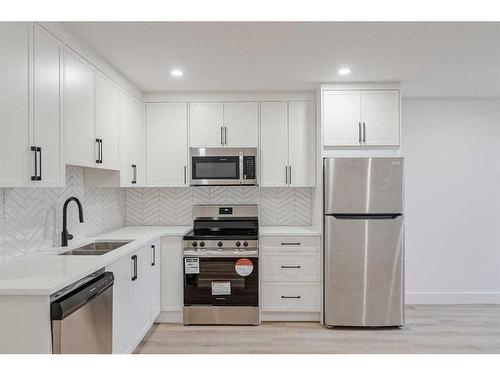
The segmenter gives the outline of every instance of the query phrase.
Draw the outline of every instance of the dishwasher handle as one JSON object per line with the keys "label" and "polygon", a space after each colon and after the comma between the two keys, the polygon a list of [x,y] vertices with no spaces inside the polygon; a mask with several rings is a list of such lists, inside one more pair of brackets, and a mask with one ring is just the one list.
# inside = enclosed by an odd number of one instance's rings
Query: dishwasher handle
{"label": "dishwasher handle", "polygon": [[60,298],[52,302],[50,306],[51,314],[51,320],[61,320],[70,315],[77,310],[105,291],[113,286],[114,282],[114,276],[112,272],[104,272],[101,276],[92,280]]}

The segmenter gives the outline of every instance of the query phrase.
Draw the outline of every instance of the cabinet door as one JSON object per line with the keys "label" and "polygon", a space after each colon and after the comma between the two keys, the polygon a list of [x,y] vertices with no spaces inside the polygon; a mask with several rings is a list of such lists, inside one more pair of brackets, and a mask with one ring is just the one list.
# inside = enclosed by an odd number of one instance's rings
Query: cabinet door
{"label": "cabinet door", "polygon": [[361,146],[361,133],[360,129],[361,115],[361,96],[359,91],[325,91],[323,94],[323,146]]}
{"label": "cabinet door", "polygon": [[364,124],[364,140],[365,145],[380,146],[399,146],[399,90],[374,90],[372,91],[363,91],[361,95],[362,99],[362,113],[363,111],[362,121]]}
{"label": "cabinet door", "polygon": [[161,271],[162,259],[161,242],[162,241],[158,240],[151,244],[150,249],[152,258],[151,261],[151,319],[152,323],[158,316],[161,310]]}
{"label": "cabinet door", "polygon": [[106,267],[106,271],[112,271],[114,276],[113,295],[113,348],[112,352],[115,354],[124,354],[131,350],[131,332],[130,328],[131,324],[131,310],[132,306],[131,295],[131,278],[133,273],[131,265],[131,258],[127,256]]}
{"label": "cabinet door", "polygon": [[190,118],[189,123],[190,145],[192,147],[220,147],[223,145],[222,140],[223,114],[223,103],[217,102],[197,102],[189,104],[189,108]]}
{"label": "cabinet door", "polygon": [[62,69],[63,43],[39,25],[34,24],[34,42],[33,101],[33,131],[34,145],[41,147],[42,160],[41,165],[41,182],[36,182],[36,186],[64,186],[65,182],[64,160],[63,117],[63,74]]}
{"label": "cabinet door", "polygon": [[260,148],[260,185],[264,187],[281,187],[287,185],[287,173],[286,169],[288,164],[288,125],[287,102],[261,102],[261,128],[260,133],[261,137]]}
{"label": "cabinet door", "polygon": [[146,178],[145,136],[144,111],[144,104],[140,101],[127,93],[122,91],[120,94],[120,162],[121,166],[120,171],[121,186],[126,187],[130,186],[135,187],[145,186]]}
{"label": "cabinet door", "polygon": [[289,131],[289,182],[291,186],[302,187],[311,187],[315,186],[315,102],[289,102],[288,107]]}
{"label": "cabinet door", "polygon": [[[111,80],[99,72],[97,86],[97,138],[102,139],[101,152],[102,163],[97,166],[107,169],[119,170],[119,89]],[[97,155],[100,153],[97,150]]]}
{"label": "cabinet door", "polygon": [[131,288],[132,313],[131,318],[132,345],[137,345],[146,333],[151,323],[151,254],[149,246],[138,250],[135,254],[137,257],[137,268],[136,279],[132,281]]}
{"label": "cabinet door", "polygon": [[0,187],[9,187],[24,186],[29,183],[29,177],[34,171],[33,155],[30,150],[29,117],[29,35],[30,27],[28,23],[0,22],[0,150]]}
{"label": "cabinet door", "polygon": [[66,163],[69,164],[91,167],[95,167],[96,154],[95,139],[95,77],[96,73],[95,68],[74,52],[70,48],[66,48],[66,62],[65,81],[66,103],[65,107],[66,113]]}
{"label": "cabinet door", "polygon": [[147,142],[146,146],[147,158],[147,186],[162,187],[181,187],[186,186],[187,182],[188,150],[188,143],[187,103],[148,103],[146,106],[146,124]]}
{"label": "cabinet door", "polygon": [[162,281],[161,290],[162,296],[161,300],[162,306],[162,311],[167,317],[168,322],[182,322],[183,296],[183,264],[182,241],[182,237],[164,237],[162,240]]}
{"label": "cabinet door", "polygon": [[225,142],[226,146],[235,147],[258,147],[258,102],[226,102],[224,105],[224,124],[226,127],[225,132]]}

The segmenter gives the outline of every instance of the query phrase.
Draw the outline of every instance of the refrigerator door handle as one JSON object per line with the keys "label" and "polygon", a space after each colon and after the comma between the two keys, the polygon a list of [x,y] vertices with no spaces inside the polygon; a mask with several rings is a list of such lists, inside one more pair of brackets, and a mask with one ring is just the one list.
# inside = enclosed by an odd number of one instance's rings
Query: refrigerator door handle
{"label": "refrigerator door handle", "polygon": [[402,216],[402,214],[398,213],[396,214],[372,214],[368,215],[364,214],[336,214],[330,215],[338,219],[355,220],[381,220],[394,219],[400,216]]}

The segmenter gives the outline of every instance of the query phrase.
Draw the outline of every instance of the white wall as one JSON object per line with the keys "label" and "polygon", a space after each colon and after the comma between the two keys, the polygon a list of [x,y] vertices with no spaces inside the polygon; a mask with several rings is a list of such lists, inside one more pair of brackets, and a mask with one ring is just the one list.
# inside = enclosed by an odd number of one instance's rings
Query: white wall
{"label": "white wall", "polygon": [[407,303],[500,303],[500,164],[500,99],[404,99],[403,104],[403,137],[406,172],[406,269]]}

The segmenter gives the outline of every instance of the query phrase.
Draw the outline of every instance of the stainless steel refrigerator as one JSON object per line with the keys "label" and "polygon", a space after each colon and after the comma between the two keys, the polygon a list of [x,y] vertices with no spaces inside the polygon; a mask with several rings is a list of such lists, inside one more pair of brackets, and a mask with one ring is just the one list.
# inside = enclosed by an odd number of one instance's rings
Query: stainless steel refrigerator
{"label": "stainless steel refrigerator", "polygon": [[404,322],[404,226],[403,203],[403,158],[324,158],[324,325],[329,326],[365,326],[369,327],[392,326],[402,326]]}

